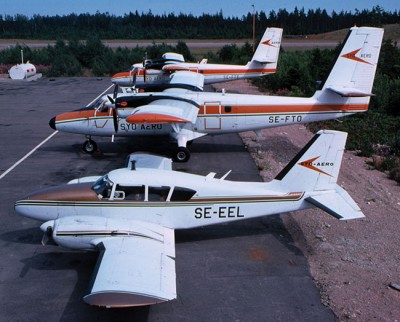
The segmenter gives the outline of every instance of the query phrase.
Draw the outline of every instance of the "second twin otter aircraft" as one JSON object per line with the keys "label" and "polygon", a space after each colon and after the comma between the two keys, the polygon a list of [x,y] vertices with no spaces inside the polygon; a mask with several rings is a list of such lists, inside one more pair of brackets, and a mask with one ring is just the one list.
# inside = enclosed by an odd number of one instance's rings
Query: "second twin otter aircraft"
{"label": "second twin otter aircraft", "polygon": [[254,95],[202,92],[204,78],[201,74],[185,71],[172,74],[169,88],[161,92],[129,93],[118,93],[114,90],[114,97],[105,95],[89,106],[79,110],[58,115],[50,120],[50,126],[56,130],[86,135],[89,139],[84,143],[84,151],[93,153],[96,146],[91,136],[125,136],[167,135],[176,140],[178,147],[174,153],[174,160],[183,162],[189,159],[190,153],[186,146],[188,142],[203,136],[262,129],[266,128],[338,118],[368,110],[371,93],[383,36],[383,28],[353,27],[329,75],[311,98]]}
{"label": "second twin otter aircraft", "polygon": [[296,157],[270,182],[237,182],[226,180],[226,175],[216,179],[215,173],[202,176],[172,170],[170,159],[146,155],[131,155],[128,168],[114,170],[103,176],[95,176],[76,179],[64,185],[40,190],[29,195],[15,203],[16,212],[24,216],[42,221],[41,229],[45,232],[42,243],[51,238],[60,246],[82,250],[96,250],[100,252],[89,290],[83,300],[91,305],[111,307],[123,307],[155,304],[176,298],[175,248],[174,233],[175,229],[185,229],[252,218],[317,207],[339,219],[346,220],[364,217],[363,213],[348,193],[337,184],[347,133],[326,130],[318,132]]}
{"label": "second twin otter aircraft", "polygon": [[112,82],[117,85],[125,87],[150,88],[153,86],[169,84],[170,80],[170,74],[177,71],[189,71],[202,74],[204,77],[204,84],[209,84],[257,77],[270,74],[276,72],[283,29],[279,28],[267,28],[250,62],[245,65],[209,64],[205,58],[199,63],[193,63],[185,62],[182,55],[174,53],[165,53],[161,59],[146,60],[142,63],[134,64],[129,71],[115,74],[112,78]]}

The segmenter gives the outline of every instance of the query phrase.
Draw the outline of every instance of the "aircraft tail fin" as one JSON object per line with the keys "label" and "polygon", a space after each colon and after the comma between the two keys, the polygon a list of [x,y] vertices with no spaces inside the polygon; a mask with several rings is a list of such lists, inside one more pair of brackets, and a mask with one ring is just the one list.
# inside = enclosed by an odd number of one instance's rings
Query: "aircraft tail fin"
{"label": "aircraft tail fin", "polygon": [[283,29],[279,28],[267,28],[256,50],[250,63],[271,64],[277,65],[281,43]]}
{"label": "aircraft tail fin", "polygon": [[344,97],[368,97],[372,95],[372,88],[375,75],[383,37],[384,30],[382,28],[364,27],[354,27],[350,29],[341,51],[330,73],[325,81],[321,85],[321,89],[330,91]]}
{"label": "aircraft tail fin", "polygon": [[347,133],[343,132],[328,130],[320,130],[312,139],[278,175],[275,179],[283,189],[290,191],[304,191],[306,195],[305,200],[315,206],[323,210],[337,218],[345,220],[365,217],[355,202],[346,191],[337,184],[338,177],[347,137]]}

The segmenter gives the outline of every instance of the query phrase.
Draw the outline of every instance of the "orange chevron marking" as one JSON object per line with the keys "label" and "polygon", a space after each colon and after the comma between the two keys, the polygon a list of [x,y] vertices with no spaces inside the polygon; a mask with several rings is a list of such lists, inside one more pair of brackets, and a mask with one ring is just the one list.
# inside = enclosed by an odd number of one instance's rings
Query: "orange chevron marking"
{"label": "orange chevron marking", "polygon": [[359,62],[365,63],[371,65],[372,64],[356,56],[356,54],[362,49],[360,48],[358,49],[353,51],[346,54],[344,54],[340,57],[342,57]]}
{"label": "orange chevron marking", "polygon": [[312,158],[308,160],[300,162],[298,164],[309,169],[332,177],[331,175],[316,167],[317,165],[332,166],[333,166],[333,163],[324,163],[318,164],[320,163],[314,163],[314,161],[318,159],[321,156],[317,156],[319,157]]}
{"label": "orange chevron marking", "polygon": [[271,44],[270,43],[272,39],[269,39],[261,43],[264,45],[270,46],[273,47],[277,47]]}

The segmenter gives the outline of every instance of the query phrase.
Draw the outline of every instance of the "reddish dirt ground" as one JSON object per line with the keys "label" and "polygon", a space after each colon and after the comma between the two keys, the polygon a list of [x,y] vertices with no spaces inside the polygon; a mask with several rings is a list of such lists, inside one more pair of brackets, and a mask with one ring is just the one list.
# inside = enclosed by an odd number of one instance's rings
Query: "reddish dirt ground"
{"label": "reddish dirt ground", "polygon": [[[340,321],[352,320],[357,321],[400,321],[400,246],[399,239],[400,217],[400,185],[389,179],[386,174],[370,168],[366,158],[359,157],[350,151],[345,151],[338,183],[345,188],[361,208],[366,217],[358,220],[340,221],[318,209],[313,209],[282,215],[282,219],[291,235],[296,246],[300,248],[308,260],[311,274],[320,291],[322,303],[331,308]],[[262,135],[257,137],[253,132],[242,133],[242,138],[258,166],[265,181],[270,181],[314,135],[303,125],[293,125],[260,131]],[[227,92],[246,93],[250,94],[259,93],[256,88],[246,81],[236,81],[214,86],[218,89],[225,88]]]}

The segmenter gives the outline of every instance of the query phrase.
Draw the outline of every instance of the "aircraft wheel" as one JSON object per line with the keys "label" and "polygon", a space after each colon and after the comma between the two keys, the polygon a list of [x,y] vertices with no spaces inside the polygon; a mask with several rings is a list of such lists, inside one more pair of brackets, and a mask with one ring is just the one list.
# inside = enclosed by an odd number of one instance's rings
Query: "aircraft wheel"
{"label": "aircraft wheel", "polygon": [[184,147],[178,147],[178,149],[176,151],[173,159],[177,162],[187,162],[190,158],[190,153],[189,149],[188,149]]}
{"label": "aircraft wheel", "polygon": [[85,141],[82,147],[83,151],[89,154],[93,154],[97,149],[97,144],[92,140],[88,140],[86,141]]}

